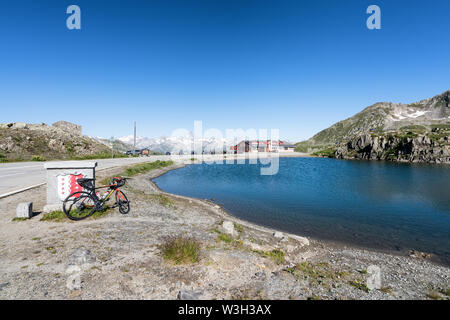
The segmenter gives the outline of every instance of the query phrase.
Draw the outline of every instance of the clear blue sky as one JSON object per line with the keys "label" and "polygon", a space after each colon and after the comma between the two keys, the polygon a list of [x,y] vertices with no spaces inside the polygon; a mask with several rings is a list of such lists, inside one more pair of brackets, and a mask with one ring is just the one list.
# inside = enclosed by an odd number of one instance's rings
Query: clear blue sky
{"label": "clear blue sky", "polygon": [[[202,120],[205,128],[279,128],[282,137],[295,141],[304,139],[378,101],[411,102],[436,95],[450,88],[450,0],[419,1],[343,0],[286,1],[280,0],[189,0],[109,1],[56,0],[10,1],[0,0],[0,94],[1,122],[52,122],[63,119],[81,124],[85,134],[105,137],[131,135],[133,119],[138,121],[138,135],[152,137],[168,135],[176,128],[193,129],[193,120]],[[372,4],[380,5],[382,12],[382,30],[373,31],[366,29],[366,8]],[[82,30],[66,29],[66,7],[72,4],[80,5],[82,13]]]}

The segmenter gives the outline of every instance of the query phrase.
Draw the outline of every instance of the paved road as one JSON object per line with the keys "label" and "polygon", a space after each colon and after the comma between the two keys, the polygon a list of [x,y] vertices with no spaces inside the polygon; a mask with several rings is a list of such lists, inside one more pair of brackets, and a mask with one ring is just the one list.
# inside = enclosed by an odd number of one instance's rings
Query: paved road
{"label": "paved road", "polygon": [[[43,183],[45,182],[45,174],[44,163],[34,162],[19,162],[15,163],[8,163],[0,164],[0,197],[5,194]],[[170,156],[149,156],[151,157],[129,158],[110,159],[90,160],[82,160],[88,162],[97,161],[98,165],[97,170],[98,170],[140,162],[162,160],[168,160]]]}
{"label": "paved road", "polygon": [[[45,174],[44,163],[34,162],[19,162],[17,163],[8,163],[0,164],[0,198],[6,194],[31,187],[36,185],[45,183]],[[96,170],[100,170],[113,167],[142,162],[154,161],[159,160],[180,160],[189,162],[192,157],[205,160],[223,160],[223,155],[197,155],[193,156],[189,155],[184,155],[175,159],[172,159],[172,156],[164,156],[154,156],[134,158],[105,159],[95,160],[83,160],[87,162],[97,161],[98,165]],[[232,157],[239,158],[252,158],[263,157],[266,155],[260,153],[233,155],[227,155],[227,161],[232,159]],[[301,157],[308,156],[307,154],[299,153],[289,153],[287,154],[280,155],[280,157]],[[269,156],[275,156],[270,154],[269,154]]]}

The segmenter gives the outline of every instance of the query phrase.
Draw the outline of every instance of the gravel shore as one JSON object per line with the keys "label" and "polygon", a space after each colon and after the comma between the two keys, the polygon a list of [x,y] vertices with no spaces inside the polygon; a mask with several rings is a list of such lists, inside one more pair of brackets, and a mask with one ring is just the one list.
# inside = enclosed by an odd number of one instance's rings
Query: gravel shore
{"label": "gravel shore", "polygon": [[[73,222],[65,219],[60,222],[40,221],[42,209],[45,203],[45,186],[23,192],[0,200],[0,299],[168,299],[187,298],[210,299],[449,299],[450,269],[427,260],[426,256],[418,253],[411,256],[400,256],[335,244],[278,232],[234,218],[216,204],[206,201],[168,194],[158,189],[151,179],[185,164],[176,164],[166,168],[154,170],[130,180],[124,189],[131,201],[132,209],[128,215],[121,215],[116,208],[109,214],[100,218]],[[195,239],[200,245],[200,257],[197,263],[176,265],[165,260],[161,253],[161,247],[173,237]],[[37,215],[28,221],[13,221],[17,204],[24,201],[32,201]],[[98,172],[99,179],[116,174],[121,169],[115,168]]]}

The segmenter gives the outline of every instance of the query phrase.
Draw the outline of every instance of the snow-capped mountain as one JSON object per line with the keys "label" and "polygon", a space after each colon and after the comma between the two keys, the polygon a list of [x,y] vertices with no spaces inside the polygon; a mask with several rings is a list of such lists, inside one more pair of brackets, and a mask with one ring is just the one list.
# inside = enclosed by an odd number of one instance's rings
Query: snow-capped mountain
{"label": "snow-capped mountain", "polygon": [[[136,139],[136,148],[147,148],[153,151],[163,153],[168,152],[175,153],[182,152],[186,154],[194,150],[194,136],[191,134],[183,136],[173,136],[156,138],[138,137]],[[201,139],[196,139],[195,146],[197,148],[201,147],[203,151],[210,151],[214,150],[217,152],[222,152],[227,145],[227,139],[206,138]],[[122,137],[117,139],[129,145],[133,145],[133,135]]]}

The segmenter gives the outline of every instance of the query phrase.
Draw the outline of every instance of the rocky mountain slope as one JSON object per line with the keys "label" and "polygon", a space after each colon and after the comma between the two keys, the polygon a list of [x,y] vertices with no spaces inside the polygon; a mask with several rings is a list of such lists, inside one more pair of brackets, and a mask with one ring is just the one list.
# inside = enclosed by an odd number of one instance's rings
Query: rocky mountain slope
{"label": "rocky mountain slope", "polygon": [[29,124],[17,122],[16,123],[0,124],[0,161],[23,160],[41,160],[60,159],[87,158],[90,156],[99,155],[111,152],[111,148],[90,137],[81,135],[81,127],[67,122],[61,121],[51,125],[43,124]]}
{"label": "rocky mountain slope", "polygon": [[411,162],[446,163],[450,163],[450,125],[434,125],[431,132],[418,133],[420,126],[409,130],[392,133],[376,134],[368,134],[357,137],[344,144],[339,145],[331,156],[342,159],[388,160],[388,161]]}
{"label": "rocky mountain slope", "polygon": [[351,118],[341,121],[315,135],[311,139],[296,144],[296,150],[302,152],[315,152],[319,155],[348,159],[386,160],[397,161],[426,162],[450,162],[450,90],[435,97],[410,104],[378,103],[365,109]]}
{"label": "rocky mountain slope", "polygon": [[[114,151],[121,152],[123,153],[129,150],[132,150],[134,145],[126,143],[118,139],[113,139],[112,143],[113,145]],[[100,137],[95,137],[94,139],[108,147],[111,148],[111,139],[107,139]]]}
{"label": "rocky mountain slope", "polygon": [[450,90],[432,98],[410,104],[406,104],[385,102],[377,103],[367,108],[350,118],[339,122],[324,130],[307,140],[297,144],[297,151],[306,152],[321,150],[346,142],[359,136],[371,133],[395,132],[407,127],[417,125],[423,126],[430,132],[433,125],[450,124]]}

